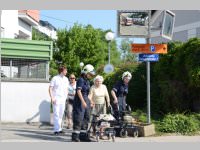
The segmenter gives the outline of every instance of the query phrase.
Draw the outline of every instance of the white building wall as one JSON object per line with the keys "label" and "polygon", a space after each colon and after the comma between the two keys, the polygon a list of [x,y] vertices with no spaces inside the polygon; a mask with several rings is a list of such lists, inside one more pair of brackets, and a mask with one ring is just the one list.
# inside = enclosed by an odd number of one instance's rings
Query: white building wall
{"label": "white building wall", "polygon": [[53,30],[50,30],[49,28],[41,26],[40,24],[39,26],[35,27],[37,29],[41,32],[47,35],[53,39],[55,39],[56,41],[57,37],[57,31]]}
{"label": "white building wall", "polygon": [[1,121],[4,122],[24,122],[28,121],[33,122],[50,122],[50,98],[48,92],[49,83],[44,83],[24,82],[2,82],[1,93]]}
{"label": "white building wall", "polygon": [[28,39],[32,39],[32,26],[23,21],[24,20],[19,19],[19,22],[18,29],[24,33],[29,36]]}
{"label": "white building wall", "polygon": [[18,31],[18,10],[2,10],[1,19],[1,25],[4,29],[4,35],[3,33],[2,38],[15,38],[16,34],[17,36],[19,32]]}

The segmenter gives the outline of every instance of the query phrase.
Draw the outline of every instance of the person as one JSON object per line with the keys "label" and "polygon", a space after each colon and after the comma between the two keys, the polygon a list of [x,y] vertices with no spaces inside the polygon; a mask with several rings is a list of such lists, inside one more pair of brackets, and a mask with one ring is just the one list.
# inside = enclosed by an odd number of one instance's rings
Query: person
{"label": "person", "polygon": [[90,120],[90,106],[93,105],[90,101],[88,97],[90,86],[90,84],[89,79],[90,79],[95,75],[94,68],[91,64],[87,64],[83,69],[81,72],[81,76],[77,81],[76,92],[73,104],[73,124],[72,141],[75,142],[80,142],[80,141],[84,142],[88,142],[92,141],[88,135],[87,133],[88,125],[88,124]]}
{"label": "person", "polygon": [[[94,85],[91,87],[90,92],[88,97],[92,102],[94,105],[92,109],[93,109],[92,112],[93,114],[98,115],[102,114],[106,114],[106,107],[109,107],[110,105],[110,100],[107,88],[103,83],[102,85],[103,81],[103,77],[99,75],[97,75],[94,79]],[[101,131],[100,138],[103,139],[103,128],[100,128],[100,133]]]}
{"label": "person", "polygon": [[70,129],[72,128],[72,123],[73,125],[72,119],[73,103],[76,91],[76,78],[74,74],[71,74],[69,78],[70,79],[70,83],[68,91],[69,91],[68,94],[68,98],[66,104],[66,116],[67,128]]}
{"label": "person", "polygon": [[61,125],[64,112],[65,108],[65,102],[67,98],[68,94],[68,90],[69,84],[68,78],[66,76],[67,72],[67,68],[64,66],[60,66],[58,70],[58,72],[59,74],[53,77],[50,83],[49,89],[49,93],[51,100],[52,106],[53,104],[54,124],[54,133],[55,135],[59,135],[59,134],[63,133]]}
{"label": "person", "polygon": [[115,118],[116,117],[118,118],[120,114],[118,113],[125,111],[126,109],[126,97],[128,93],[128,84],[132,77],[131,73],[127,71],[125,72],[124,72],[122,76],[122,80],[121,80],[116,83],[111,91],[111,94],[114,100],[113,102]]}

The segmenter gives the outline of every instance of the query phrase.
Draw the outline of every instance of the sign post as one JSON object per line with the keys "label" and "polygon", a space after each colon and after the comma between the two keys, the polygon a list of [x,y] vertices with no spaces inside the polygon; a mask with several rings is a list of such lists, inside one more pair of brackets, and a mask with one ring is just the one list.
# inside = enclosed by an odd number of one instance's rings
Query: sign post
{"label": "sign post", "polygon": [[[147,72],[147,123],[150,124],[151,122],[151,118],[150,103],[150,61],[148,61],[146,62]],[[148,33],[147,44],[150,44],[151,42],[151,30],[150,26],[151,18],[151,12],[149,9],[148,18]]]}

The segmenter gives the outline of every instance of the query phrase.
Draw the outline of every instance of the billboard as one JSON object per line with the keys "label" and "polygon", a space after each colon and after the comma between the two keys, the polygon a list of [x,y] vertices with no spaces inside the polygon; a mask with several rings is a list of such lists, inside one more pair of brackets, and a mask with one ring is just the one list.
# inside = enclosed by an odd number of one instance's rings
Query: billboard
{"label": "billboard", "polygon": [[127,10],[119,10],[117,13],[117,30],[118,36],[125,37],[144,37],[144,38],[148,36],[148,19],[149,11],[147,10],[133,10],[135,11]]}

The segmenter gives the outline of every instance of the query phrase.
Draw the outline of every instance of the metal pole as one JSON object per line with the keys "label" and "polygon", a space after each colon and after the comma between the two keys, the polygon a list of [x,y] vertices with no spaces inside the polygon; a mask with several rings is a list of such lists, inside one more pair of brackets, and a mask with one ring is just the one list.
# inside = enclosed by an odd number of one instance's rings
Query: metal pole
{"label": "metal pole", "polygon": [[112,41],[109,41],[108,44],[108,64],[110,64],[110,42]]}
{"label": "metal pole", "polygon": [[[150,62],[148,61],[146,62],[147,74],[147,123],[150,124],[151,122],[151,117],[150,119],[151,114],[150,105]],[[148,15],[148,33],[147,44],[150,44],[151,42],[151,29],[150,25],[151,19],[151,10],[149,10]]]}
{"label": "metal pole", "polygon": [[[2,73],[1,70],[2,66],[1,68],[1,21],[0,24],[0,74]],[[3,110],[1,108],[1,99],[2,101],[1,96],[1,75],[0,76],[0,110]],[[1,11],[0,9],[0,21],[1,19],[2,9]],[[0,122],[1,120],[1,111],[0,112]]]}

